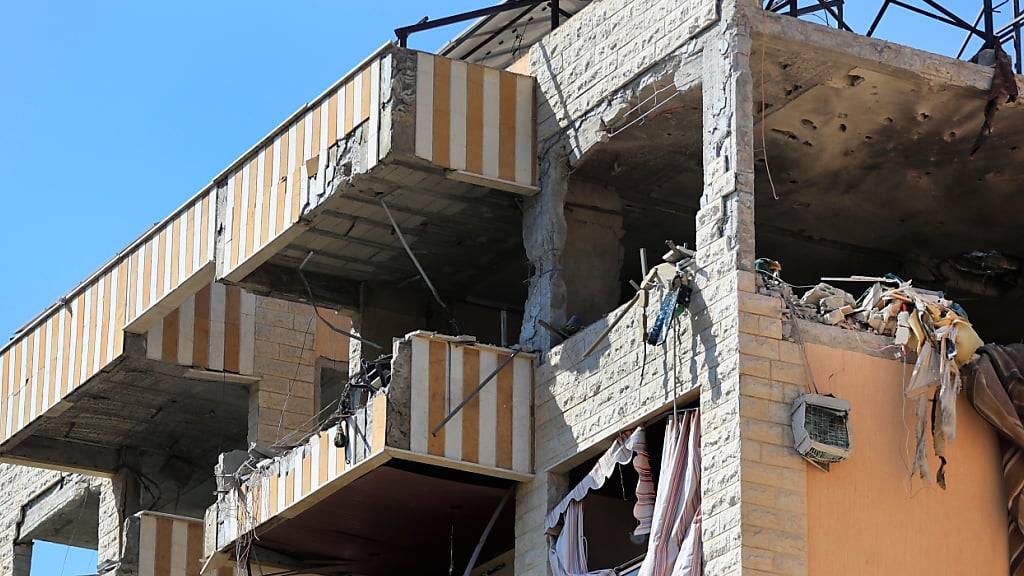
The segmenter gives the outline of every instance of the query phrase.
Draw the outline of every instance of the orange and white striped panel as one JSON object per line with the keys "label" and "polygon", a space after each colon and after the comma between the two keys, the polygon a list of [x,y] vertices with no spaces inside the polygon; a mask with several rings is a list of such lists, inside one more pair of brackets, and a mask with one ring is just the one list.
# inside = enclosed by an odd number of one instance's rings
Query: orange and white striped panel
{"label": "orange and white striped panel", "polygon": [[202,369],[250,375],[254,373],[255,325],[256,296],[238,287],[214,282],[203,287],[193,295],[188,297],[179,307],[152,324],[145,334],[148,358]]}
{"label": "orange and white striped panel", "polygon": [[536,186],[535,81],[533,77],[417,52],[417,67],[415,154],[440,166],[523,186]]}
{"label": "orange and white striped panel", "polygon": [[[140,523],[139,554],[139,576],[199,576],[203,560],[203,521],[194,519],[148,512],[139,513]],[[231,576],[233,571],[231,567],[223,567],[213,574],[217,576]]]}
{"label": "orange and white striped panel", "polygon": [[337,426],[312,436],[303,443],[252,474],[240,490],[234,493],[234,509],[225,510],[227,518],[221,518],[228,531],[226,536],[229,541],[265,522],[339,477],[352,467],[384,449],[386,428],[387,396],[380,394],[371,400],[369,406],[344,422],[348,442],[344,448],[336,447]]}
{"label": "orange and white striped panel", "polygon": [[381,59],[377,57],[351,72],[335,86],[236,163],[236,167],[225,176],[221,188],[226,197],[224,275],[238,267],[297,221],[317,198],[309,199],[308,179],[325,172],[329,149],[363,123],[368,122],[367,166],[375,166],[379,154],[377,132],[379,128]]}
{"label": "orange and white striped panel", "polygon": [[7,440],[120,355],[123,350],[123,331],[127,301],[125,287],[130,270],[128,261],[123,258],[113,262],[42,316],[0,352],[0,437]]}
{"label": "orange and white striped panel", "polygon": [[434,436],[430,431],[499,366],[511,354],[511,350],[487,346],[462,344],[424,333],[416,333],[408,337],[411,342],[411,364],[410,451],[524,473],[532,473],[533,358],[521,353],[507,365]]}
{"label": "orange and white striped panel", "polygon": [[125,257],[130,261],[131,272],[126,289],[130,301],[127,323],[131,323],[213,260],[214,255],[216,207],[215,190],[211,187],[194,198],[156,228],[148,232]]}

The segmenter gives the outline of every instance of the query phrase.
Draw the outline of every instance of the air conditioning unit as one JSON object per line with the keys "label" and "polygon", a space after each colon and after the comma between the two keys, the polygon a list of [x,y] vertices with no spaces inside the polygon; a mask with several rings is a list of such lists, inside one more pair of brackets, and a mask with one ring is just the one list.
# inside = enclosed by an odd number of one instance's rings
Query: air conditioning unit
{"label": "air conditioning unit", "polygon": [[830,464],[845,460],[849,457],[852,446],[852,434],[849,424],[849,417],[851,406],[849,402],[829,395],[805,394],[795,400],[792,409],[792,428],[794,436],[795,448],[803,457],[820,468],[827,471]]}

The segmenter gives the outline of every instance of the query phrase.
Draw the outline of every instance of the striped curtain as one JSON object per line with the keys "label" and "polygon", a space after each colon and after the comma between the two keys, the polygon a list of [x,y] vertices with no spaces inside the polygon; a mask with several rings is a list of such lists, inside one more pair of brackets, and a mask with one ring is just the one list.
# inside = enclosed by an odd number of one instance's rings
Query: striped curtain
{"label": "striped curtain", "polygon": [[647,554],[641,566],[638,576],[699,576],[702,572],[700,471],[701,465],[699,412],[692,411],[668,420],[666,427],[660,474],[653,514],[651,534],[648,544]]}

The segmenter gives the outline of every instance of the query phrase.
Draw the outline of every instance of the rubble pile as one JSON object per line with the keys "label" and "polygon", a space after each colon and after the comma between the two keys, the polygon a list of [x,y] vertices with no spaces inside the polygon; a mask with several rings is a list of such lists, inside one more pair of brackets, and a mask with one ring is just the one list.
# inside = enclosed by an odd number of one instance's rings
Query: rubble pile
{"label": "rubble pile", "polygon": [[[930,478],[926,446],[929,415],[935,455],[941,463],[935,479],[941,487],[945,487],[946,444],[956,437],[956,396],[961,388],[960,367],[967,363],[983,343],[971,324],[965,310],[939,292],[919,288],[892,275],[877,278],[873,277],[826,278],[797,298],[789,287],[775,275],[765,275],[764,286],[785,299],[795,319],[809,319],[844,328],[871,332],[891,337],[898,357],[915,361],[912,374],[904,389],[905,397],[916,402],[916,449],[912,471],[924,479]],[[824,281],[868,282],[871,286],[858,298],[843,290]]]}

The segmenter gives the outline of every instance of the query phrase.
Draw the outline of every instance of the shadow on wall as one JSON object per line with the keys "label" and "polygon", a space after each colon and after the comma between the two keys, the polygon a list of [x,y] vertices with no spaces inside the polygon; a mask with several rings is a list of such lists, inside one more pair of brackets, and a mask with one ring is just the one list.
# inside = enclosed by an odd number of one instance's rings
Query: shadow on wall
{"label": "shadow on wall", "polygon": [[[699,290],[694,292],[688,310],[671,322],[664,342],[658,345],[646,344],[644,335],[654,324],[663,295],[655,288],[651,292],[647,306],[626,304],[554,347],[538,371],[538,408],[548,420],[542,420],[538,432],[538,471],[583,456],[600,441],[698,388],[702,373],[707,372],[706,380],[717,380],[719,342],[715,331],[701,328],[710,324],[703,296]],[[590,355],[585,352],[598,341]]]}

